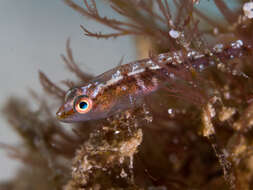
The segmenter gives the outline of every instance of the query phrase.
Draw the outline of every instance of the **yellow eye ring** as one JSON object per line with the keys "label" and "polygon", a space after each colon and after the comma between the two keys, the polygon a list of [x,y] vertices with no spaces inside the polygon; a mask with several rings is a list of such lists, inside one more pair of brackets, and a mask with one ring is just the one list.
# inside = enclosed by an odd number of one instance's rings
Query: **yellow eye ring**
{"label": "yellow eye ring", "polygon": [[92,100],[85,96],[81,96],[77,98],[77,101],[75,101],[75,110],[79,113],[83,114],[89,112],[91,110],[92,106]]}

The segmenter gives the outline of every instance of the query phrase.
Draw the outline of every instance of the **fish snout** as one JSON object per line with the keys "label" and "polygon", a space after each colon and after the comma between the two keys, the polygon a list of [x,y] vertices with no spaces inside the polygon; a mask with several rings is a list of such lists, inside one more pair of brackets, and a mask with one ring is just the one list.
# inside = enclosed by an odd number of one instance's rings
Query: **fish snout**
{"label": "fish snout", "polygon": [[61,106],[56,113],[57,119],[61,120],[65,119],[68,114],[66,112],[64,106]]}

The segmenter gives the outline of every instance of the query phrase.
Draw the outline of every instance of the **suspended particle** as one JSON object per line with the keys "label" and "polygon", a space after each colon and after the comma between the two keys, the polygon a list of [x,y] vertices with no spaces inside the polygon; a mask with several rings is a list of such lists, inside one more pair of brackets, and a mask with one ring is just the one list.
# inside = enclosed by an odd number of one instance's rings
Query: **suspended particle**
{"label": "suspended particle", "polygon": [[169,32],[169,35],[173,38],[175,39],[179,37],[180,36],[180,32],[173,29],[172,28]]}

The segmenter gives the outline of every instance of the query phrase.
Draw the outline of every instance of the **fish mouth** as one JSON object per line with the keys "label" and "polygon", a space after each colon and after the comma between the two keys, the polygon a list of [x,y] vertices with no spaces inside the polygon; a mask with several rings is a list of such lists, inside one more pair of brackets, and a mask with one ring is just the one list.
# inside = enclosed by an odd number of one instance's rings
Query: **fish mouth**
{"label": "fish mouth", "polygon": [[73,110],[70,110],[66,111],[64,107],[65,106],[61,106],[57,112],[56,111],[56,115],[57,119],[63,122],[71,122],[69,121],[68,121],[71,115],[73,115]]}

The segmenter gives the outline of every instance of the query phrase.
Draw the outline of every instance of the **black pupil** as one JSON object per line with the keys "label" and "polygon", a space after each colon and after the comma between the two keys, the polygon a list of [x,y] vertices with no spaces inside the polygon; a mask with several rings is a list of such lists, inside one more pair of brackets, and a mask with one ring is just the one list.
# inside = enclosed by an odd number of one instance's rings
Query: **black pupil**
{"label": "black pupil", "polygon": [[87,102],[82,101],[82,102],[79,103],[79,107],[82,109],[86,109],[88,105]]}

